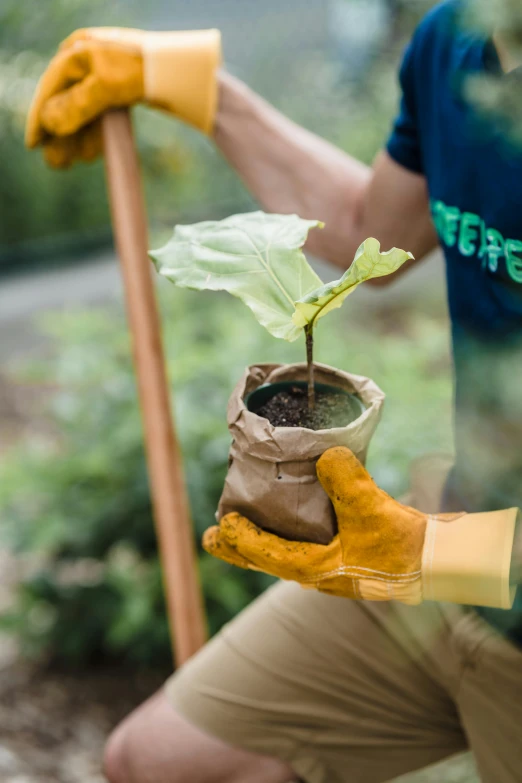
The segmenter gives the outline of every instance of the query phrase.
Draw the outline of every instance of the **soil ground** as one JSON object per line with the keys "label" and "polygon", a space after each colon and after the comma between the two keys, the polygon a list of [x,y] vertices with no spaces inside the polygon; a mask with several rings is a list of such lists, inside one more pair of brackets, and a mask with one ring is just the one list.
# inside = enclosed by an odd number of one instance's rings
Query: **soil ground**
{"label": "soil ground", "polygon": [[16,662],[12,662],[0,671],[0,780],[4,783],[106,783],[100,767],[105,739],[111,730],[123,717],[161,685],[163,675],[148,672],[124,671],[120,668],[74,672],[47,671]]}

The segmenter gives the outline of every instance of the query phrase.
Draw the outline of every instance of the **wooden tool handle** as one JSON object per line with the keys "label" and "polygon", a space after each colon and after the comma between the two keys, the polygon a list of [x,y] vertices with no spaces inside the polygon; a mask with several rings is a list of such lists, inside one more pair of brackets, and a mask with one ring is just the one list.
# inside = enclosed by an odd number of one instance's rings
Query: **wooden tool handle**
{"label": "wooden tool handle", "polygon": [[108,112],[102,119],[107,179],[114,235],[123,275],[127,311],[133,342],[134,359],[143,419],[148,468],[171,634],[176,664],[180,665],[203,645],[206,635],[202,598],[197,573],[194,547],[180,453],[175,433],[163,352],[160,322],[152,278],[152,267],[148,255],[147,225],[138,159],[128,109]]}

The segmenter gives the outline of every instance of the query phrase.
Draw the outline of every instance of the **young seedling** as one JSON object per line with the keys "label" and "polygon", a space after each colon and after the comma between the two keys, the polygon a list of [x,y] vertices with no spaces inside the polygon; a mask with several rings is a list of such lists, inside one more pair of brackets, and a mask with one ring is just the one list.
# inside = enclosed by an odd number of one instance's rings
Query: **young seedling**
{"label": "young seedling", "polygon": [[261,211],[233,216],[221,221],[207,221],[187,226],[177,226],[171,239],[162,248],[149,252],[158,272],[179,286],[200,290],[224,290],[241,299],[252,311],[257,319],[273,336],[292,341],[305,332],[308,375],[308,406],[313,409],[315,402],[313,343],[314,329],[318,320],[334,309],[339,307],[361,282],[395,272],[406,260],[413,258],[412,254],[396,248],[384,253],[380,253],[380,243],[374,238],[367,239],[359,248],[352,264],[340,280],[324,284],[307,261],[302,250],[311,229],[324,227],[321,222],[302,219],[295,215],[266,214]]}

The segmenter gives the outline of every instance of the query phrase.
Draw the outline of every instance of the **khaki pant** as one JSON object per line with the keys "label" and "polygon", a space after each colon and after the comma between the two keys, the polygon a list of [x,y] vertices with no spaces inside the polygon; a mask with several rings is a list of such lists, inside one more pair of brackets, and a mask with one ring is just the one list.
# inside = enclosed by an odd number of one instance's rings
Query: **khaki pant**
{"label": "khaki pant", "polygon": [[176,709],[199,728],[233,745],[285,760],[306,783],[379,783],[420,768],[471,747],[484,783],[520,783],[522,779],[522,650],[497,635],[475,612],[457,606],[428,603],[413,608],[396,603],[369,603],[346,600],[303,589],[293,583],[278,583],[251,605],[166,683],[167,696]]}

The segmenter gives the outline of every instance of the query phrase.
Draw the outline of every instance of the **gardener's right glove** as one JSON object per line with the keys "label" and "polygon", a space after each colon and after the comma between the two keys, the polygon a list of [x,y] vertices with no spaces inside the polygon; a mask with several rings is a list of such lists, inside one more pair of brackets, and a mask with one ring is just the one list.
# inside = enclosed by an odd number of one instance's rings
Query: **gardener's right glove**
{"label": "gardener's right glove", "polygon": [[407,604],[417,604],[427,599],[510,609],[515,592],[510,583],[510,565],[518,509],[514,508],[496,512],[468,514],[428,515],[397,502],[376,485],[364,467],[347,448],[337,447],[324,452],[317,465],[317,474],[335,509],[339,531],[329,545],[286,540],[260,528],[240,514],[230,513],[204,534],[203,545],[208,552],[239,567],[263,571],[277,577],[341,597],[378,601],[397,600]]}
{"label": "gardener's right glove", "polygon": [[67,167],[76,159],[91,160],[102,152],[99,116],[111,108],[121,108],[142,102],[169,112],[206,133],[212,130],[217,100],[216,73],[221,60],[220,33],[216,30],[173,32],[147,32],[139,30],[114,28],[91,28],[76,31],[64,41],[39,82],[29,112],[26,128],[26,144],[31,148],[42,144],[47,162],[54,167]]}

